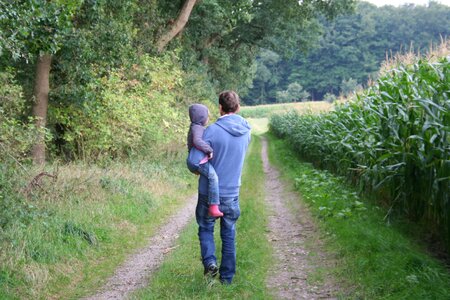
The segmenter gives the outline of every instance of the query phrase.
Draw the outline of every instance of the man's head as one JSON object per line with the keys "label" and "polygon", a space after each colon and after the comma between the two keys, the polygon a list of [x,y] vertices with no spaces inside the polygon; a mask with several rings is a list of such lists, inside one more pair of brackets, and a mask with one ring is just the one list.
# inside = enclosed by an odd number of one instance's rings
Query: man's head
{"label": "man's head", "polygon": [[223,91],[219,96],[219,106],[221,115],[222,115],[239,112],[238,111],[240,107],[240,99],[237,93],[233,91]]}

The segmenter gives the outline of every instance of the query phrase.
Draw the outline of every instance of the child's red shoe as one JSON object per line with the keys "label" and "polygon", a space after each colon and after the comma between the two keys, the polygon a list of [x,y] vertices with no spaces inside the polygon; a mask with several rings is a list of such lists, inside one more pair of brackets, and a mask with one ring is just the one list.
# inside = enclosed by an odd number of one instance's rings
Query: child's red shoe
{"label": "child's red shoe", "polygon": [[218,205],[210,205],[208,209],[208,212],[210,216],[215,217],[222,217],[223,215],[223,213],[219,210]]}

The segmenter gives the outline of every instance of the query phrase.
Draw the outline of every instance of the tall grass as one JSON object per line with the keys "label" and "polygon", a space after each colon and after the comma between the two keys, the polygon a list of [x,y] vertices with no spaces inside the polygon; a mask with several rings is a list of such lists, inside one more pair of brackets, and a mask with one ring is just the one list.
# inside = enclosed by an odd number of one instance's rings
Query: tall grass
{"label": "tall grass", "polygon": [[411,65],[398,64],[378,80],[376,84],[363,94],[354,102],[342,106],[328,114],[300,116],[294,113],[281,116],[275,116],[271,119],[270,128],[276,135],[286,138],[302,156],[320,166],[326,167],[340,174],[346,175],[349,179],[360,186],[363,191],[376,194],[380,202],[389,207],[389,213],[395,212],[403,214],[415,221],[423,221],[431,231],[440,233],[449,245],[450,243],[450,57],[436,59],[418,59]]}
{"label": "tall grass", "polygon": [[[76,163],[46,169],[50,173],[57,173],[57,179],[45,177],[31,190],[27,200],[22,192],[30,180],[26,172],[21,173],[16,170],[0,175],[0,185],[8,190],[0,189],[0,220],[0,299],[73,299],[89,290],[96,288],[105,277],[110,276],[116,267],[132,249],[144,243],[146,238],[166,219],[177,206],[182,205],[184,199],[193,192],[192,186],[194,179],[185,168],[184,159],[179,158],[169,162],[150,163],[146,162],[114,163],[102,167]],[[30,174],[40,173],[38,169],[28,169]]]}

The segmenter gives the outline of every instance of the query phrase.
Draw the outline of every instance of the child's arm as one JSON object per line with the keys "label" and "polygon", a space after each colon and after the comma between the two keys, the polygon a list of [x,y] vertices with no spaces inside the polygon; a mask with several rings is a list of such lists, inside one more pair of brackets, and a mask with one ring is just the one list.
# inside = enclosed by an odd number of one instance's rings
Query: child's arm
{"label": "child's arm", "polygon": [[204,128],[200,126],[195,126],[195,128],[192,128],[193,142],[194,146],[209,156],[210,156],[213,151],[212,147],[206,142],[203,140],[202,135],[203,137]]}

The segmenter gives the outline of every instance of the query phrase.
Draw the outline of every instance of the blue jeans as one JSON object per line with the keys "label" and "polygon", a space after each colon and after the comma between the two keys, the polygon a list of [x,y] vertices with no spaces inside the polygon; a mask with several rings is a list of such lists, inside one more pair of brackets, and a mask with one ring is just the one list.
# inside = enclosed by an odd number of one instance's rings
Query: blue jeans
{"label": "blue jeans", "polygon": [[197,170],[200,174],[208,178],[208,192],[209,204],[213,204],[217,205],[220,203],[219,196],[219,186],[218,177],[213,166],[208,162],[207,162],[203,164],[200,164]]}
{"label": "blue jeans", "polygon": [[[239,197],[220,197],[220,210],[225,214],[220,220],[220,234],[222,242],[222,258],[219,270],[220,276],[220,280],[225,283],[231,283],[236,271],[236,246],[235,242],[236,230],[236,222],[240,216]],[[212,264],[217,264],[217,260],[215,254],[214,229],[216,218],[208,216],[208,197],[205,195],[199,194],[196,210],[196,219],[199,227],[198,234],[200,242],[201,255],[203,264],[205,268]]]}

